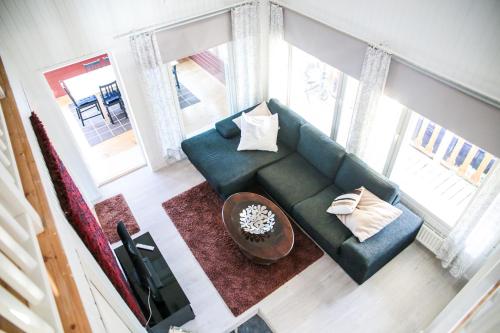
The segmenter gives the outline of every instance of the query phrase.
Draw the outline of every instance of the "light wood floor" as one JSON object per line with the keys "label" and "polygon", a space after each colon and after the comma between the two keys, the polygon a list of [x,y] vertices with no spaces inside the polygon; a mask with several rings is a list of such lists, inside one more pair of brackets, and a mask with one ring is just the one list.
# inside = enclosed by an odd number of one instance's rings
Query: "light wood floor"
{"label": "light wood floor", "polygon": [[360,287],[330,258],[326,255],[239,317],[234,317],[205,274],[170,220],[161,207],[161,203],[203,181],[202,177],[188,161],[182,161],[153,174],[148,168],[143,168],[106,185],[101,188],[104,198],[119,193],[123,193],[143,232],[150,232],[190,300],[196,317],[184,327],[195,332],[226,332],[245,320],[258,311],[276,332],[417,332],[426,327],[432,320],[458,292],[459,286],[441,267],[433,255],[415,242]]}

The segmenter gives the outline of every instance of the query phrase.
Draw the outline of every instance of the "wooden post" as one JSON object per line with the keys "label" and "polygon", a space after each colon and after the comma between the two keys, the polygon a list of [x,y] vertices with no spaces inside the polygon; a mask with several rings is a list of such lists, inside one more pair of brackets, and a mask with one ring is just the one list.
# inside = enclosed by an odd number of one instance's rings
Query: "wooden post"
{"label": "wooden post", "polygon": [[50,280],[53,281],[54,295],[63,327],[65,332],[92,332],[75,282],[60,240],[35,161],[24,128],[3,63],[0,58],[0,84],[5,92],[6,98],[0,100],[5,117],[6,123],[25,195],[27,199],[42,219],[44,231],[38,235],[38,239]]}

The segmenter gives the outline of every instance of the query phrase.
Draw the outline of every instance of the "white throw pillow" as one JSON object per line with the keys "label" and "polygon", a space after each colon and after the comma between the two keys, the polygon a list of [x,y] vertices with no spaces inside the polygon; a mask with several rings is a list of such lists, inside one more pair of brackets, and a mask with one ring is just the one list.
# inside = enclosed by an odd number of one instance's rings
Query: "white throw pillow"
{"label": "white throw pillow", "polygon": [[328,213],[333,214],[349,214],[353,213],[359,202],[361,198],[362,194],[364,190],[364,187],[361,187],[350,192],[339,196],[335,198],[330,206],[327,210]]}
{"label": "white throw pillow", "polygon": [[279,126],[278,113],[271,116],[249,116],[243,113],[241,121],[241,136],[239,145],[237,149],[238,151],[247,150],[260,150],[276,152],[278,151],[277,142],[277,138]]}
{"label": "white throw pillow", "polygon": [[[262,102],[262,103],[257,106],[257,107],[250,111],[245,113],[242,113],[242,115],[245,114],[249,116],[271,116],[272,114],[268,108],[266,102]],[[240,116],[232,120],[241,130],[241,120],[242,116]]]}
{"label": "white throw pillow", "polygon": [[352,214],[343,215],[339,213],[337,216],[344,225],[362,242],[376,234],[386,226],[392,222],[402,214],[402,211],[390,204],[380,199],[365,188],[358,204]]}

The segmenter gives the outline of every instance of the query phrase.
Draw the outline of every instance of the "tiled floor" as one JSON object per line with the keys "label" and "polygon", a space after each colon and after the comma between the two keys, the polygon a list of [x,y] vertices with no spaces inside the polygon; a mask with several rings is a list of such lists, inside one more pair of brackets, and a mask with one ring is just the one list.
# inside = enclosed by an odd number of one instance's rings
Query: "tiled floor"
{"label": "tiled floor", "polygon": [[[102,142],[124,133],[132,129],[130,121],[125,112],[120,107],[118,103],[110,107],[110,113],[114,123],[113,125],[108,119],[104,118],[99,115],[84,121],[85,126],[82,126],[75,109],[73,105],[70,105],[73,114],[83,131],[84,135],[90,146],[94,146]],[[83,115],[84,119],[90,117],[99,113],[97,109],[86,111]],[[103,108],[103,113],[107,115],[107,111]]]}
{"label": "tiled floor", "polygon": [[177,93],[179,101],[180,106],[181,110],[192,105],[199,103],[200,101],[188,88],[181,83],[179,83],[180,88],[177,89]]}

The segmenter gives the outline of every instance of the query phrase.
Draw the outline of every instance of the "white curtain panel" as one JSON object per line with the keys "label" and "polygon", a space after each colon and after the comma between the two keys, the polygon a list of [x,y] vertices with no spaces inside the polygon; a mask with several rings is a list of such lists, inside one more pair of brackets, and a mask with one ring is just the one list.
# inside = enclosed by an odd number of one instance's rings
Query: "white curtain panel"
{"label": "white curtain panel", "polygon": [[274,4],[270,4],[270,15],[269,38],[269,72],[268,96],[271,98],[276,98],[286,103],[287,91],[287,84],[283,84],[288,81],[288,66],[289,50],[288,45],[284,40],[283,9],[281,6]]}
{"label": "white curtain panel", "polygon": [[181,148],[181,143],[184,138],[184,129],[179,106],[173,82],[171,69],[162,62],[154,31],[138,34],[130,37],[130,45],[136,61],[141,70],[142,86],[149,108],[153,116],[157,135],[162,147],[163,154],[166,161],[179,160],[184,157]]}
{"label": "white curtain panel", "polygon": [[232,40],[230,47],[229,57],[231,70],[230,71],[231,77],[228,85],[231,86],[229,93],[231,99],[231,112],[235,113],[259,103],[263,100],[264,96],[263,89],[263,82],[261,76],[261,43],[259,13],[259,8],[257,3],[251,3],[231,8]]}
{"label": "white curtain panel", "polygon": [[441,259],[443,267],[448,268],[451,274],[458,278],[464,277],[470,279],[487,257],[500,242],[500,164],[498,161],[494,168],[490,171],[490,175],[486,178],[474,197],[466,208],[454,227],[437,252],[437,256]]}
{"label": "white curtain panel", "polygon": [[379,102],[383,94],[392,55],[382,50],[372,46],[368,46],[365,55],[352,119],[347,146],[347,150],[352,153],[363,159],[369,149],[370,138],[374,135],[373,130]]}

